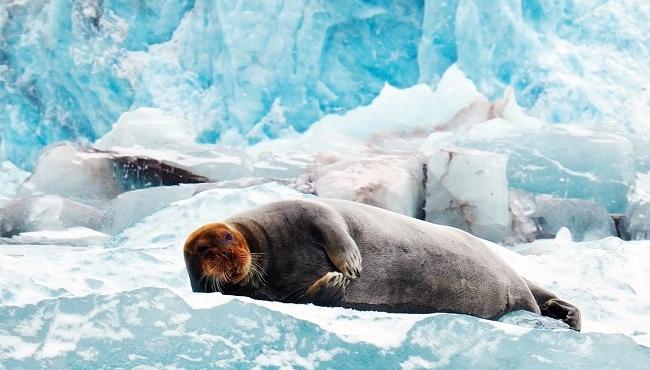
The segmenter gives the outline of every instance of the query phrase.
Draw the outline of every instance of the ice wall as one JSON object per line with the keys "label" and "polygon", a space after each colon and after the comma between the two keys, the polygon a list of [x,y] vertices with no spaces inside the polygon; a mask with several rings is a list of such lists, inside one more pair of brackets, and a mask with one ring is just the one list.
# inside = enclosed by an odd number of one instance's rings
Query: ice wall
{"label": "ice wall", "polygon": [[490,98],[500,96],[506,85],[512,85],[522,105],[549,122],[596,122],[637,129],[647,120],[649,65],[650,4],[644,1],[570,1],[532,0],[372,1],[219,1],[196,0],[139,2],[136,8],[119,1],[7,1],[0,5],[0,121],[4,122],[0,134],[0,155],[28,169],[42,146],[58,140],[93,141],[108,131],[121,112],[144,106],[158,107],[191,120],[200,141],[234,143],[249,142],[280,135],[287,126],[301,131],[326,113],[340,113],[372,101],[385,83],[404,88],[419,82],[434,84],[453,62]]}

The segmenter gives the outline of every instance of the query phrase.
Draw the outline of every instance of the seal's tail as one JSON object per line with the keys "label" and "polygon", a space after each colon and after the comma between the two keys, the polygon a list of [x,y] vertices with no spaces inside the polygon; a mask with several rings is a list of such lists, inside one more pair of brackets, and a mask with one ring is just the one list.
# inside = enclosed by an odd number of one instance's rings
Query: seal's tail
{"label": "seal's tail", "polygon": [[540,309],[542,315],[563,321],[570,326],[573,330],[580,331],[581,329],[581,317],[580,310],[572,304],[558,298],[551,292],[525,279],[524,278]]}

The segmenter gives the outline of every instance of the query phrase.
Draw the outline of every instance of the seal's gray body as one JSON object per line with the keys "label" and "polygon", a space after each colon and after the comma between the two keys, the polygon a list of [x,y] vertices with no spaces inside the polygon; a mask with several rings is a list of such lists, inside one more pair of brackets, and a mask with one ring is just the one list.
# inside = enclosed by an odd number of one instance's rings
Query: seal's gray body
{"label": "seal's gray body", "polygon": [[[316,280],[335,268],[322,246],[325,241],[333,239],[327,233],[347,233],[357,245],[362,257],[362,271],[359,278],[349,280],[342,297],[335,305],[364,310],[411,313],[455,312],[493,319],[512,311],[521,309],[540,313],[540,309],[527,282],[475,237],[458,229],[429,223],[378,208],[348,201],[320,199],[316,201],[282,201],[263,206],[232,217],[224,221],[242,230],[252,252],[262,253],[266,278],[264,283],[253,286],[227,288],[223,293],[245,295],[255,298],[288,302],[296,302]],[[318,224],[326,224],[331,229],[323,231]]]}

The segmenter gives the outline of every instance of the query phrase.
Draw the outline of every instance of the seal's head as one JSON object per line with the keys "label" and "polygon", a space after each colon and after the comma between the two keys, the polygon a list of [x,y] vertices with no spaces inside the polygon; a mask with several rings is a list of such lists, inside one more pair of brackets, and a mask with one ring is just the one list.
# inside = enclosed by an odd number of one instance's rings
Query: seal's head
{"label": "seal's head", "polygon": [[184,244],[184,254],[186,265],[194,291],[210,292],[221,291],[223,287],[236,285],[247,280],[251,274],[252,258],[247,241],[241,233],[233,226],[222,223],[211,223],[203,226],[191,233]]}

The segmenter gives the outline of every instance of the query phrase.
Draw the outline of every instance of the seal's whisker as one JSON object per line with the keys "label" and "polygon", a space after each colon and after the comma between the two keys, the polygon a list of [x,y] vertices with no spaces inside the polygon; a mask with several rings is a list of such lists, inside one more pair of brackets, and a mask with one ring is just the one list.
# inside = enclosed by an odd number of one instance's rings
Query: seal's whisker
{"label": "seal's whisker", "polygon": [[251,253],[251,267],[247,279],[255,285],[261,284],[265,284],[266,282],[260,259],[263,254],[264,253],[254,254]]}

